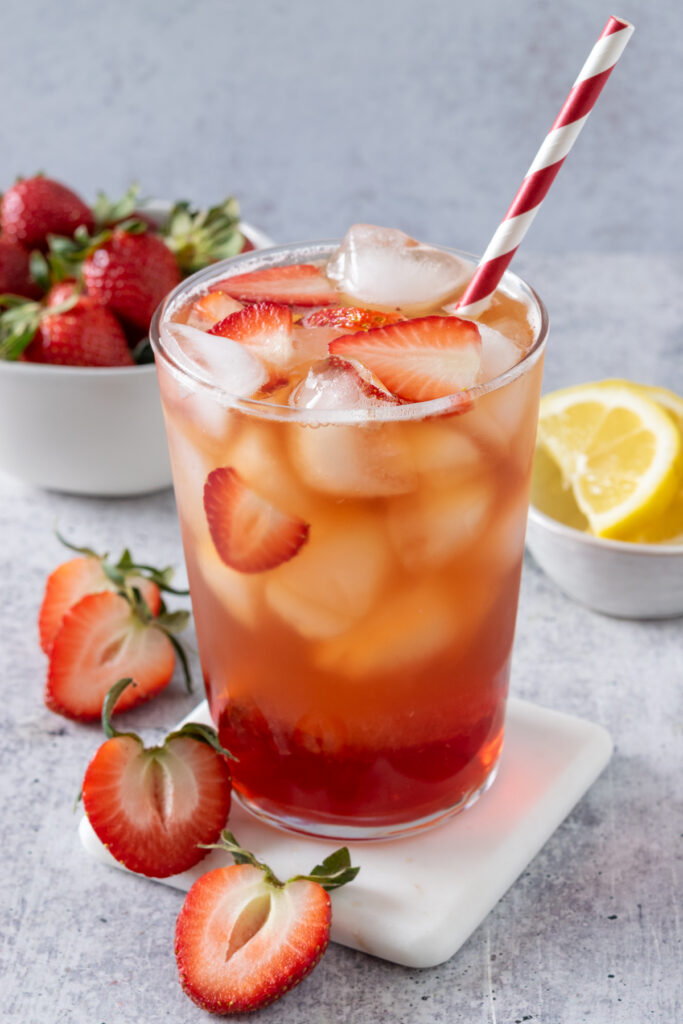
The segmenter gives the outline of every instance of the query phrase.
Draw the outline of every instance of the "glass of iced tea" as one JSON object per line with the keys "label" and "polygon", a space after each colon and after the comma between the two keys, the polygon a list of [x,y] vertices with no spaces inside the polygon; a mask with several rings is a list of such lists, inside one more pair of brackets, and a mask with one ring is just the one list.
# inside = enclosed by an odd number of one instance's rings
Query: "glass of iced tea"
{"label": "glass of iced tea", "polygon": [[298,244],[245,254],[200,272],[173,291],[157,313],[152,330],[201,661],[210,707],[223,744],[235,754],[234,788],[241,801],[260,817],[293,831],[348,840],[401,836],[425,828],[471,805],[492,782],[501,751],[547,324],[545,309],[533,290],[509,272],[480,320],[463,320],[453,311],[475,264],[462,253],[418,244],[401,233],[357,224],[340,242]]}

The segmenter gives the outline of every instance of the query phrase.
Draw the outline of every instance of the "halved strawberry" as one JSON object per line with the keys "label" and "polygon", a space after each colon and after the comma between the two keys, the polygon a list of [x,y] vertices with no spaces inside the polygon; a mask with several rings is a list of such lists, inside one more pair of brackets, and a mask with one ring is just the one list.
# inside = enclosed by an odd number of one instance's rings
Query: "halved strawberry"
{"label": "halved strawberry", "polygon": [[275,369],[286,367],[292,360],[292,315],[288,305],[265,301],[246,306],[222,319],[208,330],[209,334],[230,338],[250,348],[266,365]]}
{"label": "halved strawberry", "polygon": [[116,711],[123,711],[151,698],[167,686],[173,674],[175,659],[174,644],[161,627],[144,622],[138,612],[125,597],[108,591],[85,596],[65,614],[52,646],[45,692],[45,703],[49,709],[70,718],[85,721],[97,719],[100,715],[107,692],[115,681],[123,676],[133,676],[138,686],[123,693],[116,706]]}
{"label": "halved strawberry", "polygon": [[347,331],[364,331],[398,322],[406,319],[399,313],[376,310],[358,307],[336,306],[316,310],[305,315],[300,322],[303,327],[320,327],[327,326],[334,327]]}
{"label": "halved strawberry", "polygon": [[195,326],[204,330],[240,310],[243,306],[239,301],[231,297],[227,293],[220,291],[212,291],[203,295],[192,304],[187,322],[191,326]]}
{"label": "halved strawberry", "polygon": [[[40,645],[45,653],[49,654],[52,644],[67,611],[87,594],[105,591],[117,591],[117,585],[105,572],[101,560],[94,556],[74,558],[60,565],[48,577],[39,616]],[[139,588],[153,616],[158,615],[161,604],[161,593],[157,584],[138,575],[133,574],[127,578],[128,585]]]}
{"label": "halved strawberry", "polygon": [[308,875],[296,876],[283,884],[268,867],[238,845],[230,832],[224,832],[222,847],[232,854],[237,863],[205,873],[190,889],[177,920],[175,938],[176,957],[181,984],[187,995],[202,1008],[212,1013],[233,1014],[255,1010],[270,1004],[303,980],[317,964],[328,946],[331,918],[331,902],[327,891],[351,881],[359,870],[351,867],[348,849],[343,848],[328,857]]}
{"label": "halved strawberry", "polygon": [[217,841],[228,817],[231,801],[231,778],[226,756],[232,756],[219,745],[215,730],[193,722],[168,735],[162,745],[146,748],[136,734],[118,732],[111,727],[110,718],[112,708],[134,680],[121,679],[108,693],[103,710],[103,725],[108,739],[99,748],[86,770],[82,790],[85,812],[95,833],[114,858],[131,870],[151,877],[162,878],[187,870],[205,857],[208,851],[199,844],[211,844]]}
{"label": "halved strawberry", "polygon": [[308,538],[309,526],[302,520],[281,511],[261,497],[244,483],[233,467],[221,467],[210,472],[205,482],[203,500],[210,532],[217,552],[224,563],[232,568],[245,573],[256,573],[271,569],[292,558]]}
{"label": "halved strawberry", "polygon": [[319,268],[311,264],[300,264],[268,268],[241,275],[237,275],[214,283],[211,287],[212,291],[218,290],[223,291],[235,298],[245,301],[269,301],[309,307],[329,305],[337,301],[339,296],[337,292]]}
{"label": "halved strawberry", "polygon": [[334,339],[329,346],[330,353],[358,360],[379,378],[392,393],[406,401],[417,402],[447,396],[471,387],[476,382],[481,360],[481,342],[480,333],[475,323],[452,316],[427,316]]}

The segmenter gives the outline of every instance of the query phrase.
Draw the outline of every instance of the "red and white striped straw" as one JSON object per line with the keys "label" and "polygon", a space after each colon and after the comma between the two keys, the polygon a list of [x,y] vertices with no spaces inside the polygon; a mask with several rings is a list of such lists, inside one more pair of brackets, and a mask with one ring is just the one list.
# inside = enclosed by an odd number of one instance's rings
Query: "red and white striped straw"
{"label": "red and white striped straw", "polygon": [[634,27],[622,19],[610,17],[577,78],[562,108],[533,161],[510,207],[488,246],[465,292],[456,305],[458,314],[474,317],[486,309],[494,292],[531,224],[563,163],[581,131],[607,80],[633,33]]}

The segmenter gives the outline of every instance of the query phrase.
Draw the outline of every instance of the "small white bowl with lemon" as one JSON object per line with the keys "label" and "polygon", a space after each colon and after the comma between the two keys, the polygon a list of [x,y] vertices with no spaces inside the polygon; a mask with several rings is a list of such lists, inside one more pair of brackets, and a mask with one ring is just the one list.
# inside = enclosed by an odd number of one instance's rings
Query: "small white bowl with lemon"
{"label": "small white bowl with lemon", "polygon": [[571,597],[599,612],[625,618],[663,618],[683,615],[683,399],[664,389],[615,380],[582,385],[547,394],[542,400],[526,544],[540,567]]}

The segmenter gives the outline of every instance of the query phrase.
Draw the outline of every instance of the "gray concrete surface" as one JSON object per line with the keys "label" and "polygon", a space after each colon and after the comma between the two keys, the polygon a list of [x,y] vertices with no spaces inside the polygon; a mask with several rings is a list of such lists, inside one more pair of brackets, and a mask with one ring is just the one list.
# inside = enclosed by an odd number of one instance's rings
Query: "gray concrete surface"
{"label": "gray concrete surface", "polygon": [[[5,5],[2,19],[0,188],[39,167],[92,196],[99,187],[115,194],[137,178],[147,193],[209,201],[233,191],[242,201],[245,216],[279,239],[335,235],[356,219],[391,224],[429,240],[482,250],[610,10],[589,0],[454,3],[356,0],[343,4],[161,0],[124,4],[28,0]],[[629,623],[599,617],[569,602],[528,560],[525,566],[513,682],[515,694],[601,722],[613,733],[617,749],[608,769],[486,921],[450,962],[431,971],[409,971],[336,946],[304,985],[258,1018],[286,1024],[476,1022],[488,1024],[670,1024],[683,1018],[681,836],[683,621]],[[127,543],[150,560],[180,562],[180,548],[172,495],[106,502],[46,494],[4,477],[0,481],[1,820],[0,1019],[25,1024],[131,1024],[209,1019],[181,995],[171,945],[180,894],[89,862],[78,845],[72,803],[100,732],[53,716],[41,704],[45,666],[34,625],[45,576],[63,556],[51,534],[55,519],[74,536],[106,549]],[[637,23],[636,34],[514,265],[546,299],[553,320],[545,387],[619,374],[683,391],[680,44],[683,15],[677,0],[626,0],[615,12]],[[193,706],[178,682],[161,699],[129,717],[151,739]]]}

